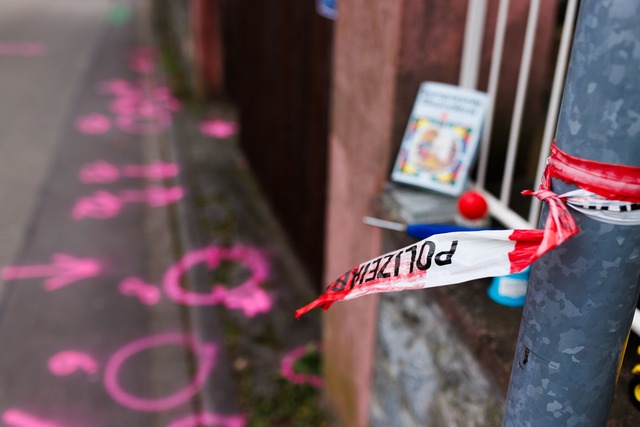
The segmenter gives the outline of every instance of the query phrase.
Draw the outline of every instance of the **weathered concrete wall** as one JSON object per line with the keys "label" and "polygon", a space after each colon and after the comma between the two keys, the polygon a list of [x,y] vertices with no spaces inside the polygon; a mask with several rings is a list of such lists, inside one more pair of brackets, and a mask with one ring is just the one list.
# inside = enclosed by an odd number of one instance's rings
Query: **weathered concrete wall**
{"label": "weathered concrete wall", "polygon": [[425,303],[420,292],[403,292],[383,295],[380,299],[377,338],[371,408],[371,427],[399,426],[408,427],[429,427],[454,426],[467,427],[496,426],[500,424],[504,402],[503,394],[494,384],[476,358],[449,325],[437,303]]}

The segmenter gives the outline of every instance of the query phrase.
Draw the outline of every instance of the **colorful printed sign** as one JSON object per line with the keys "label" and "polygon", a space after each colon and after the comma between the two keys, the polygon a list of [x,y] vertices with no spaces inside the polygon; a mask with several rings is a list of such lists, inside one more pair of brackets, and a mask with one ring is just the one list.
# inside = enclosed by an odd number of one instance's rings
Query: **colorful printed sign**
{"label": "colorful printed sign", "polygon": [[440,83],[424,82],[420,87],[409,121],[391,177],[393,181],[417,186],[451,195],[459,195],[464,190],[468,173],[475,155],[479,143],[488,101],[487,95],[477,91]]}

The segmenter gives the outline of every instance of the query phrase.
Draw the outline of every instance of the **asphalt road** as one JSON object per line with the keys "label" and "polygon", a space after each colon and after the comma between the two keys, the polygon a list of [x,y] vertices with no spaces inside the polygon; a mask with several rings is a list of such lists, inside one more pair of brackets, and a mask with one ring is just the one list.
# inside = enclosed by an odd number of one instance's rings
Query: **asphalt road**
{"label": "asphalt road", "polygon": [[91,61],[91,56],[106,26],[105,15],[112,2],[106,0],[3,0],[0,4],[0,88],[0,216],[0,265],[5,265],[15,260],[48,171],[67,116]]}
{"label": "asphalt road", "polygon": [[[319,315],[295,321],[294,310],[315,296],[229,135],[211,137],[200,133],[199,122],[205,118],[183,107],[157,77],[157,55],[148,46],[145,13],[138,8],[146,2],[93,0],[6,0],[0,3],[0,184],[0,294],[0,425],[14,427],[172,427],[270,425],[321,425],[325,418],[319,409],[318,376],[310,374],[287,377],[280,366],[292,354],[318,356],[312,345],[319,337]],[[235,126],[231,109],[213,110],[226,127]]]}

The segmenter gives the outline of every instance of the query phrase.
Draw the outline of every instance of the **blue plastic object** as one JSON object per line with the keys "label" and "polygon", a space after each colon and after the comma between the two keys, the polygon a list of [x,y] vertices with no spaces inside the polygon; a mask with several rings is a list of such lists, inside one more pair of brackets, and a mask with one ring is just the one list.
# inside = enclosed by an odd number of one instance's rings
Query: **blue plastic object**
{"label": "blue plastic object", "polygon": [[528,281],[529,277],[530,268],[528,267],[521,272],[503,276],[495,277],[488,289],[488,294],[491,299],[500,304],[511,307],[520,307],[524,306]]}
{"label": "blue plastic object", "polygon": [[481,230],[485,230],[488,228],[476,228],[445,224],[410,224],[406,226],[405,233],[410,236],[419,239],[424,239],[436,234],[455,232],[477,231]]}

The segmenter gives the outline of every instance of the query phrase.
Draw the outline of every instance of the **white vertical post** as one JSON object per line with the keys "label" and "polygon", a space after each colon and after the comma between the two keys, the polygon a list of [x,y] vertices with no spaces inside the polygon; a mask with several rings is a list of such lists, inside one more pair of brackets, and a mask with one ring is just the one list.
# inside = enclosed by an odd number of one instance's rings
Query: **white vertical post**
{"label": "white vertical post", "polygon": [[484,188],[485,184],[488,164],[488,159],[490,144],[490,137],[492,129],[494,106],[499,82],[500,68],[502,60],[502,55],[507,23],[509,4],[510,0],[500,0],[497,19],[492,52],[492,59],[489,73],[488,90],[489,100],[486,118],[483,129],[483,133],[480,146],[480,153],[478,163],[478,170],[476,182],[479,188]]}
{"label": "white vertical post", "polygon": [[540,0],[531,0],[524,42],[514,108],[504,172],[501,189],[500,199],[506,206],[509,203],[519,136],[521,127],[524,105],[529,78],[529,74],[535,39]]}
{"label": "white vertical post", "polygon": [[487,4],[487,0],[469,0],[467,11],[461,66],[459,82],[459,85],[466,88],[475,89],[477,85],[478,74],[480,66],[482,43],[484,32]]}

